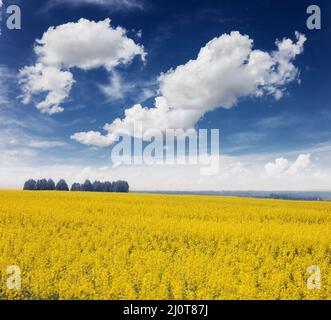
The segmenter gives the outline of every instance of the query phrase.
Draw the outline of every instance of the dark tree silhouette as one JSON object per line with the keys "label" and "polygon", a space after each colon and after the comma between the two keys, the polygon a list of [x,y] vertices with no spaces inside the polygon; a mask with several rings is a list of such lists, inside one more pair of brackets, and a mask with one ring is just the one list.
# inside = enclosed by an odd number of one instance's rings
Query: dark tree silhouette
{"label": "dark tree silhouette", "polygon": [[96,192],[102,192],[103,190],[103,183],[102,183],[99,181],[95,181],[93,184],[93,191]]}
{"label": "dark tree silhouette", "polygon": [[31,179],[27,181],[26,181],[24,185],[23,190],[36,190],[36,186],[37,184],[35,180]]}
{"label": "dark tree silhouette", "polygon": [[103,183],[103,192],[111,192],[113,191],[112,187],[112,183],[108,181],[107,181]]}
{"label": "dark tree silhouette", "polygon": [[[104,182],[96,181],[92,184],[90,180],[86,180],[83,184],[73,183],[71,187],[71,191],[102,192],[114,192],[129,193],[129,186],[128,182],[122,180],[114,182],[106,181]],[[23,190],[50,190],[65,191],[69,191],[69,188],[65,180],[61,179],[56,185],[52,179],[47,180],[45,179],[41,179],[37,181],[31,179],[26,181],[24,185]]]}
{"label": "dark tree silhouette", "polygon": [[82,188],[81,184],[78,183],[74,183],[71,188],[71,191],[82,191]]}
{"label": "dark tree silhouette", "polygon": [[116,192],[125,193],[129,192],[129,186],[127,182],[125,181],[117,181],[113,183],[113,192]]}
{"label": "dark tree silhouette", "polygon": [[91,180],[86,180],[83,185],[82,187],[82,191],[91,192],[93,191],[93,187],[91,182],[89,181]]}
{"label": "dark tree silhouette", "polygon": [[51,179],[50,178],[47,182],[47,190],[50,190],[51,191],[56,189],[54,181]]}
{"label": "dark tree silhouette", "polygon": [[69,188],[65,180],[63,179],[62,179],[57,183],[56,188],[56,190],[59,191],[69,191]]}
{"label": "dark tree silhouette", "polygon": [[47,187],[48,187],[47,180],[45,179],[40,179],[39,181],[38,179],[36,186],[36,190],[43,191],[48,190]]}

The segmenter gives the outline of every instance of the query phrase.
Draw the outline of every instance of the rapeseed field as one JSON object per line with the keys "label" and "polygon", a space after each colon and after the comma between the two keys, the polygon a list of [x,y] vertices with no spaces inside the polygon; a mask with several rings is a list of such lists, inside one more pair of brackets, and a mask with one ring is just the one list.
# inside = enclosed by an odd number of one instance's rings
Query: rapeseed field
{"label": "rapeseed field", "polygon": [[[331,282],[330,277],[331,203],[195,196],[85,193],[75,192],[38,192],[0,191],[0,299],[225,299],[330,299]],[[21,270],[21,290],[9,290],[6,285],[7,276],[6,269],[8,265],[17,265]],[[306,269],[310,266],[318,266],[321,273],[320,289],[311,290],[307,286],[307,281],[311,275]]]}

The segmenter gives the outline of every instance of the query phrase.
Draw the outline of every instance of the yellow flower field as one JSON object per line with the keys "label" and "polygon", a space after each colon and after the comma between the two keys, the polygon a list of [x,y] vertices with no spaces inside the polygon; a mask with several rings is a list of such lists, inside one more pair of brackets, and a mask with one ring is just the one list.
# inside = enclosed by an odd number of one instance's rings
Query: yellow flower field
{"label": "yellow flower field", "polygon": [[[198,196],[176,196],[58,192],[36,192],[0,191],[0,299],[214,299],[330,299],[331,282],[330,278],[331,202],[305,202]],[[21,290],[9,290],[6,285],[7,274],[6,270],[8,265],[18,265],[21,270]],[[313,265],[319,267],[321,272],[321,288],[313,290],[307,289],[307,280],[311,275],[306,269]]]}

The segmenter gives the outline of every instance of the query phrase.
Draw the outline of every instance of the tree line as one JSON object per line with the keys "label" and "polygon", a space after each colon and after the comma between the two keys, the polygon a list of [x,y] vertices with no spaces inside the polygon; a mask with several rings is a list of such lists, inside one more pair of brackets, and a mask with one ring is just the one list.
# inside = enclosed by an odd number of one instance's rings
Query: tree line
{"label": "tree line", "polygon": [[92,183],[90,180],[86,180],[83,184],[77,183],[73,183],[70,189],[67,183],[64,179],[59,180],[56,184],[52,179],[44,179],[36,180],[30,179],[24,183],[23,190],[48,191],[56,190],[57,191],[72,191],[95,192],[118,192],[125,193],[129,192],[129,185],[127,181],[117,181],[113,182],[107,181],[104,182],[96,181]]}

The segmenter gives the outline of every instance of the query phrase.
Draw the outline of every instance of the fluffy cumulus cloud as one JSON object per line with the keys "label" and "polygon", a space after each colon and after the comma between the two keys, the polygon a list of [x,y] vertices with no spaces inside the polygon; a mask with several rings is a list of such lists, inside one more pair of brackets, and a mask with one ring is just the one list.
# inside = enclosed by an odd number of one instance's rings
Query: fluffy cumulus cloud
{"label": "fluffy cumulus cloud", "polygon": [[37,102],[36,106],[41,112],[51,114],[62,112],[63,108],[61,105],[69,95],[74,81],[73,75],[71,69],[75,67],[86,71],[89,70],[102,67],[110,72],[120,64],[129,64],[136,56],[140,56],[144,61],[145,57],[145,52],[143,46],[137,44],[131,39],[127,37],[126,30],[120,27],[113,28],[110,23],[110,18],[103,21],[95,22],[84,19],[80,19],[77,23],[69,23],[54,27],[49,28],[43,35],[41,39],[36,40],[36,44],[34,50],[37,56],[37,63],[32,66],[28,66],[20,70],[20,83],[22,87],[22,101],[26,104],[31,102],[35,96],[38,98],[42,95],[47,96],[42,100]]}
{"label": "fluffy cumulus cloud", "polygon": [[293,162],[290,162],[288,159],[284,158],[279,158],[272,162],[267,163],[265,167],[265,172],[266,172],[268,176],[293,176],[305,174],[306,169],[311,165],[311,154],[300,154],[297,159]]}
{"label": "fluffy cumulus cloud", "polygon": [[22,102],[26,104],[30,103],[33,95],[35,94],[48,92],[45,99],[37,103],[37,108],[43,113],[47,113],[52,114],[62,112],[63,108],[59,105],[68,97],[74,83],[73,74],[69,71],[61,71],[59,67],[55,66],[48,66],[38,62],[37,65],[26,67],[20,71],[20,83],[22,86],[23,95],[22,96]]}
{"label": "fluffy cumulus cloud", "polygon": [[212,40],[201,49],[196,59],[188,61],[187,63],[160,75],[158,79],[159,87],[159,95],[155,100],[155,106],[151,109],[138,104],[126,110],[124,119],[117,119],[111,123],[105,125],[106,135],[94,132],[82,132],[75,134],[72,138],[86,145],[107,146],[113,144],[120,132],[127,132],[132,135],[134,134],[133,125],[139,121],[143,124],[143,129],[158,128],[163,130],[180,128],[185,129],[193,128],[200,119],[208,112],[220,107],[229,109],[234,106],[239,98],[248,96],[259,97],[270,95],[278,100],[283,96],[287,84],[298,79],[299,70],[292,64],[296,56],[302,53],[306,37],[296,32],[296,42],[290,39],[276,40],[276,50],[269,52],[253,49],[253,39],[236,31],[229,34],[224,34]]}

